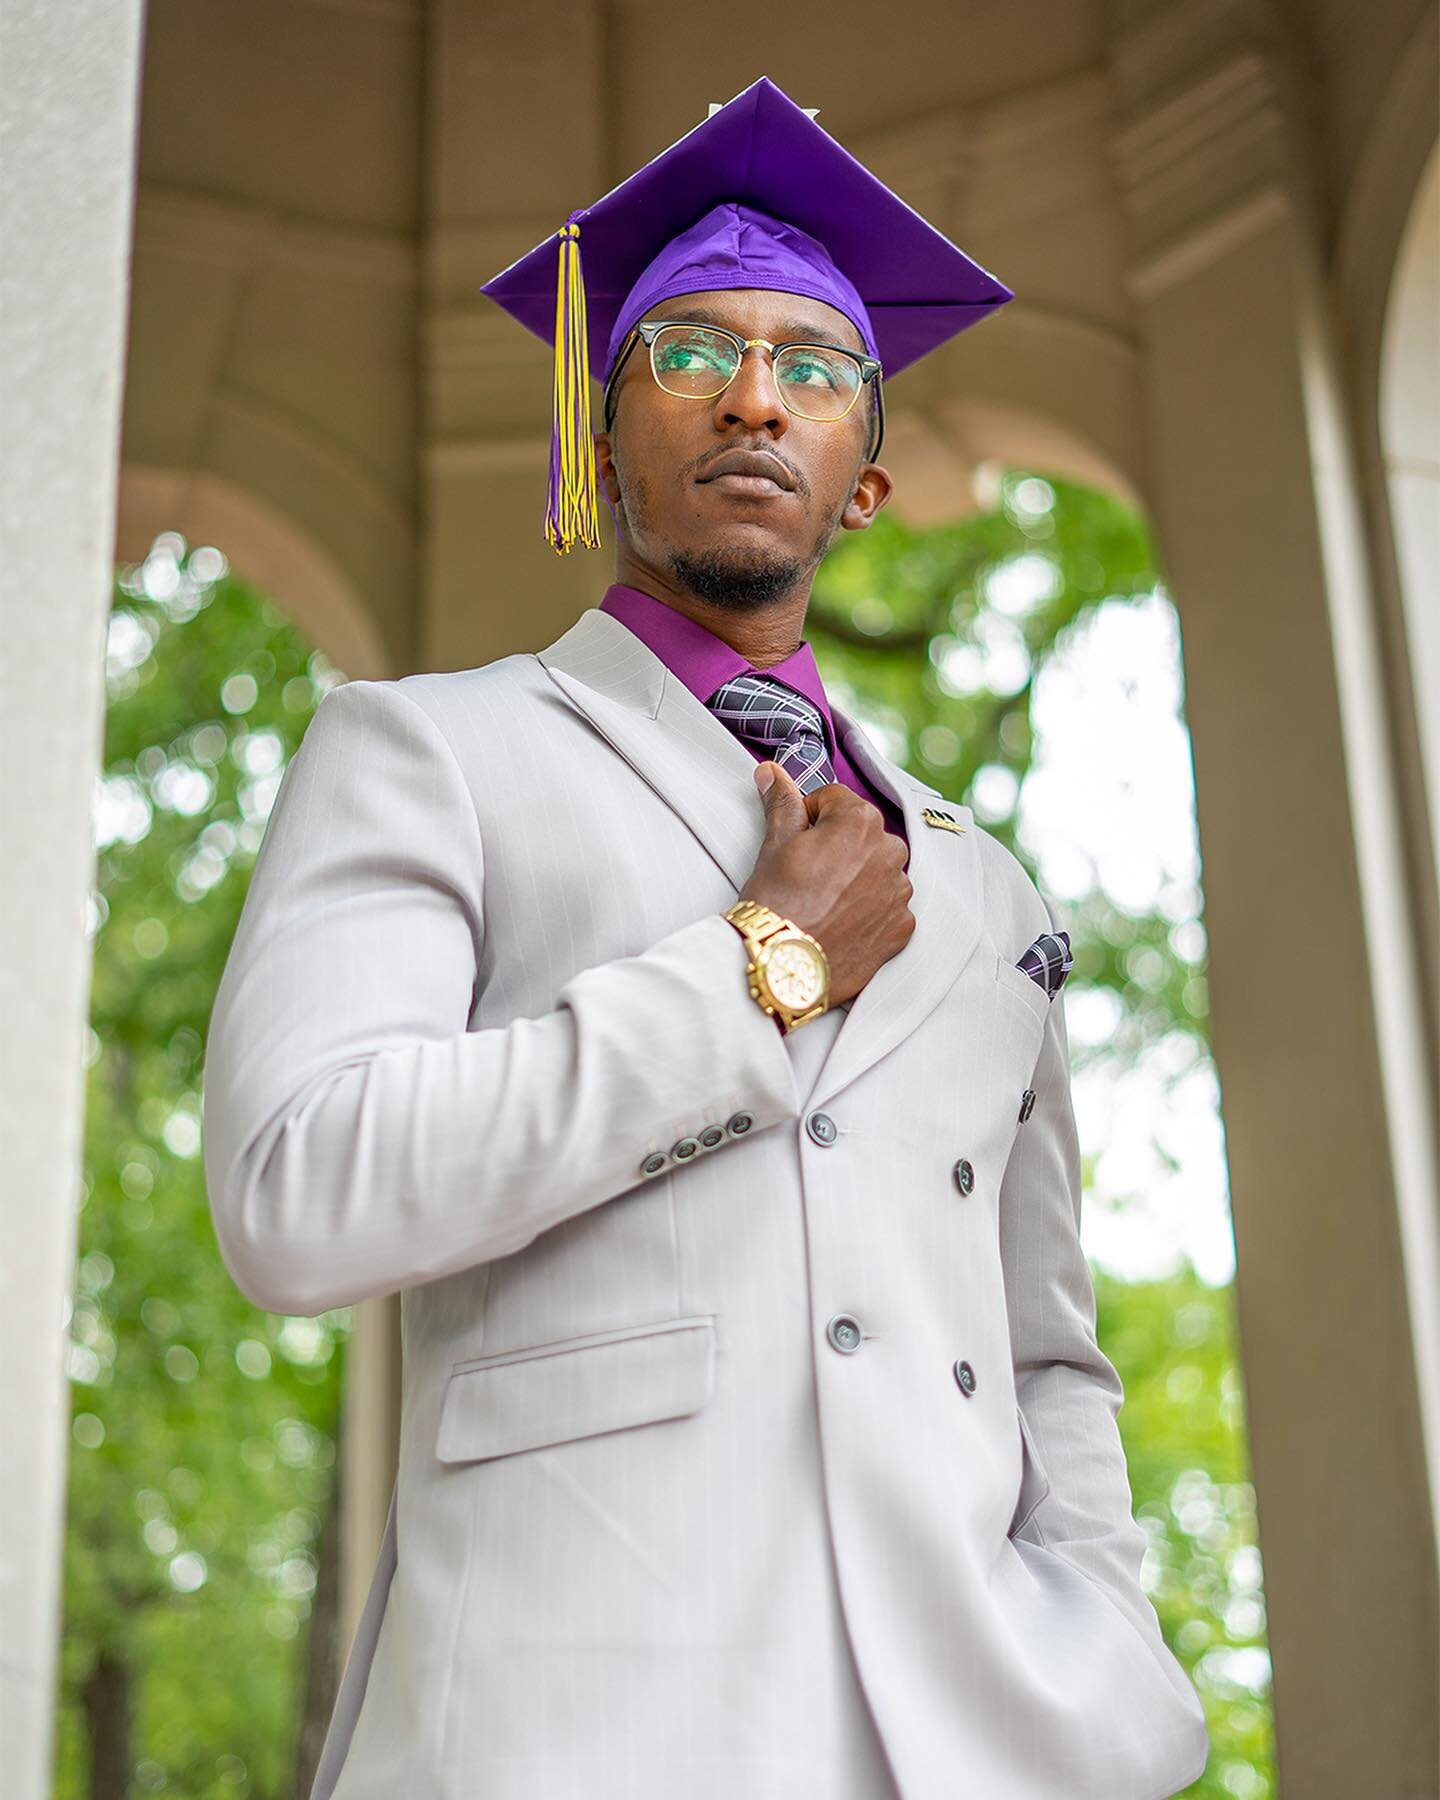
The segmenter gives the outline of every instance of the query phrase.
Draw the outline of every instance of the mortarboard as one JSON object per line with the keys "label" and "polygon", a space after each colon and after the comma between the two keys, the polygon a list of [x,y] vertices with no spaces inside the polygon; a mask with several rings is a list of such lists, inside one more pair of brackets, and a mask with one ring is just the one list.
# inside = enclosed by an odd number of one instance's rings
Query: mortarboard
{"label": "mortarboard", "polygon": [[562,227],[479,289],[554,349],[553,430],[545,535],[557,552],[599,544],[588,378],[603,384],[632,325],[659,301],[683,293],[753,287],[800,293],[827,302],[845,313],[890,376],[1013,299],[1013,293],[890,190],[769,79],[762,76],[589,207],[572,212]]}

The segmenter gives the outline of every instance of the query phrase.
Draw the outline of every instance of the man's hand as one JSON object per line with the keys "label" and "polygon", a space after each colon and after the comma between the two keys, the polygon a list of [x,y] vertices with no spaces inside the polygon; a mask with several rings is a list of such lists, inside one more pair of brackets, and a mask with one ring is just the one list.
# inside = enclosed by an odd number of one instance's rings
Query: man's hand
{"label": "man's hand", "polygon": [[808,795],[802,794],[792,777],[775,762],[756,764],[757,787],[763,772],[773,770],[773,782],[761,791],[766,813],[766,835],[751,874],[739,895],[764,904],[813,935],[826,953],[830,971],[830,1005],[850,999],[864,987],[877,968],[903,948],[916,927],[909,903],[914,889],[903,869],[907,856],[905,842],[887,830],[877,807],[838,781],[829,783]]}

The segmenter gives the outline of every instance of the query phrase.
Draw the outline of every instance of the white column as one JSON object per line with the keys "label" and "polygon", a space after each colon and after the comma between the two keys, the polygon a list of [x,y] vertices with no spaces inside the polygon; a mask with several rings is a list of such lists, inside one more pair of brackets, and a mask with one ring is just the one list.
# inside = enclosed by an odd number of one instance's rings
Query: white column
{"label": "white column", "polygon": [[1113,159],[1133,230],[1131,281],[1145,353],[1152,486],[1166,577],[1180,611],[1206,898],[1214,1047],[1222,1089],[1238,1260],[1237,1297],[1274,1676],[1279,1768],[1286,1793],[1317,1800],[1428,1790],[1437,1775],[1437,1453],[1440,1447],[1440,1267],[1436,1231],[1436,1153],[1425,1044],[1416,896],[1410,885],[1389,713],[1409,701],[1407,684],[1390,686],[1382,657],[1346,393],[1345,336],[1337,327],[1307,112],[1314,98],[1286,54],[1276,14],[1256,3],[1196,14],[1168,4],[1131,6],[1111,49],[1119,116]]}
{"label": "white column", "polygon": [[35,1800],[49,1793],[69,1407],[61,1350],[74,1260],[84,1093],[82,1067],[91,963],[86,917],[94,871],[92,796],[103,743],[105,638],[111,597],[120,410],[124,372],[142,5],[139,0],[7,0],[3,33],[0,145],[5,184],[0,222],[0,353],[5,421],[0,450],[0,535],[3,539],[4,619],[0,635],[0,783],[6,863],[0,894],[0,1133],[5,1163],[0,1198],[0,1538],[0,1734],[6,1795]]}

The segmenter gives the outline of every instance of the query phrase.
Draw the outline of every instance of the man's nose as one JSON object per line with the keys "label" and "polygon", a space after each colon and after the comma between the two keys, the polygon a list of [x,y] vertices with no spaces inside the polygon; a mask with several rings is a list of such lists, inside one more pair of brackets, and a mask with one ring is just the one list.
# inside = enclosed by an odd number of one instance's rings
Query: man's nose
{"label": "man's nose", "polygon": [[788,428],[789,414],[777,394],[769,352],[762,346],[754,345],[742,355],[740,367],[730,384],[716,399],[715,422],[721,430],[737,422],[750,429],[766,429],[776,436],[783,435]]}

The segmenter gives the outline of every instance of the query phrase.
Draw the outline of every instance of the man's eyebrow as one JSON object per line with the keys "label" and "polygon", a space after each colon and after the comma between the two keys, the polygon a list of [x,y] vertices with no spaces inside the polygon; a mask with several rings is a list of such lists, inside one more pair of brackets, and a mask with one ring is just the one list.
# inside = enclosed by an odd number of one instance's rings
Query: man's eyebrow
{"label": "man's eyebrow", "polygon": [[[856,350],[855,346],[847,344],[837,335],[833,328],[822,325],[812,320],[792,319],[784,322],[779,326],[782,341],[796,340],[826,344],[845,349]],[[714,325],[732,329],[723,317],[709,309],[701,307],[691,307],[667,316],[678,321]]]}

